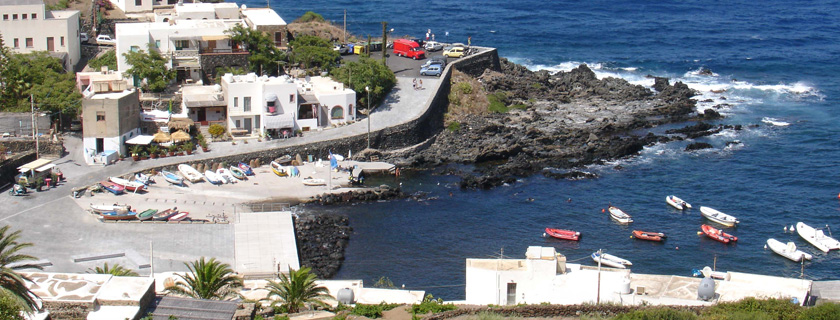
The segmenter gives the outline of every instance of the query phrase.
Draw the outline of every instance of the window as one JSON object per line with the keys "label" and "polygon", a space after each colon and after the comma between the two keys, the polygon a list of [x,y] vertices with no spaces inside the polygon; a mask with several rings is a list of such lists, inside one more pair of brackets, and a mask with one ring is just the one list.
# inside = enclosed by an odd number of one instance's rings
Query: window
{"label": "window", "polygon": [[161,43],[160,40],[155,40],[155,44],[156,48],[160,49],[159,48],[161,47]]}
{"label": "window", "polygon": [[7,14],[3,14],[3,20],[9,20],[9,15]]}
{"label": "window", "polygon": [[135,0],[135,6],[142,6],[142,0]]}
{"label": "window", "polygon": [[139,52],[140,48],[139,46],[131,46],[130,49],[130,51],[135,53],[138,52]]}
{"label": "window", "polygon": [[18,19],[18,15],[17,14],[13,14],[12,16],[12,20],[16,20]]}
{"label": "window", "polygon": [[241,128],[240,121],[241,120],[235,120],[235,128]]}
{"label": "window", "polygon": [[22,20],[26,20],[28,19],[28,15],[27,14],[23,14],[21,15],[22,19]]}
{"label": "window", "polygon": [[238,97],[234,97],[233,103],[233,107],[236,108],[238,108]]}
{"label": "window", "polygon": [[31,19],[37,19],[37,15],[36,13],[32,13],[31,15]]}
{"label": "window", "polygon": [[65,39],[62,35],[62,37],[60,37],[60,44],[63,48],[65,45]]}
{"label": "window", "polygon": [[19,40],[18,38],[14,38],[13,43],[14,41],[14,48],[19,48]]}
{"label": "window", "polygon": [[96,115],[96,121],[105,121],[105,113],[103,112],[97,112]]}
{"label": "window", "polygon": [[290,94],[289,97],[290,97],[289,101],[290,103],[294,103],[295,99],[295,95],[294,94]]}
{"label": "window", "polygon": [[175,44],[176,50],[189,49],[190,45],[190,41],[188,40],[175,40]]}
{"label": "window", "polygon": [[282,32],[275,32],[274,37],[275,46],[279,47],[282,43]]}
{"label": "window", "polygon": [[27,38],[26,37],[25,42],[27,48],[31,48],[35,46],[34,45],[33,38]]}
{"label": "window", "polygon": [[335,106],[331,111],[331,118],[334,119],[344,119],[344,115],[343,108],[340,106]]}
{"label": "window", "polygon": [[251,111],[251,97],[244,97],[243,100],[243,110],[244,112],[248,112]]}
{"label": "window", "polygon": [[298,114],[298,119],[312,119],[316,118],[314,116],[313,105],[305,104],[307,105],[302,105],[299,107]]}

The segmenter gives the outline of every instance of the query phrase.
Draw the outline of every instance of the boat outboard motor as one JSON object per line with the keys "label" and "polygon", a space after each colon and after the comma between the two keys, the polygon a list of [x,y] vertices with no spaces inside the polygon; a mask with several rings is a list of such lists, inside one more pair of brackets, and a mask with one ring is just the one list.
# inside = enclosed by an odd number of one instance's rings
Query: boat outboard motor
{"label": "boat outboard motor", "polygon": [[707,276],[707,277],[703,278],[700,283],[698,289],[698,298],[702,300],[707,301],[711,300],[715,298],[715,282],[712,278]]}

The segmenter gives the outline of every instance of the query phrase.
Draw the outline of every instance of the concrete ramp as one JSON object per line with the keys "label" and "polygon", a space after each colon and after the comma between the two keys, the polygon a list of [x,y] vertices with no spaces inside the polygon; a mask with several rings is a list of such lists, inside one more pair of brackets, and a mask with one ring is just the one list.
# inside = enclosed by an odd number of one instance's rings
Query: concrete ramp
{"label": "concrete ramp", "polygon": [[296,269],[300,267],[291,212],[286,211],[282,212],[271,212],[239,213],[238,223],[234,224],[234,254],[235,262],[233,268],[239,273],[248,278],[255,278],[276,275],[278,271],[287,272],[289,267]]}

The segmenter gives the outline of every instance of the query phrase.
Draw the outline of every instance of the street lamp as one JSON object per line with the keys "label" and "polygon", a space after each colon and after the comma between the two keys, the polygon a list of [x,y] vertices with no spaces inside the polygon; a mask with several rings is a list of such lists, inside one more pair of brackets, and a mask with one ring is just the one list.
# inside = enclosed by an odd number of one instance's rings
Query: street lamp
{"label": "street lamp", "polygon": [[365,86],[365,90],[367,93],[367,119],[368,124],[367,143],[367,148],[370,149],[370,133],[371,129],[370,120],[371,114],[370,93],[369,86]]}

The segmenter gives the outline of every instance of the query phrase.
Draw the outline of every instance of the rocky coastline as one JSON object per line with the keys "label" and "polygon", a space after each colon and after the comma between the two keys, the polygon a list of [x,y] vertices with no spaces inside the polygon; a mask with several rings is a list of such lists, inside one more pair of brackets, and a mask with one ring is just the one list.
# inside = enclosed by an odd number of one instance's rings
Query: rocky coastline
{"label": "rocky coastline", "polygon": [[294,220],[296,240],[300,264],[303,267],[310,267],[313,273],[321,279],[328,279],[335,275],[344,260],[344,251],[348,243],[349,235],[352,231],[347,217],[342,215],[325,213],[323,214],[308,214],[296,216]]}

